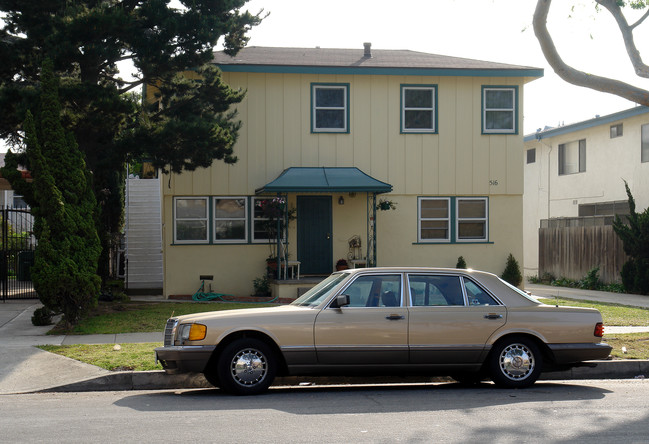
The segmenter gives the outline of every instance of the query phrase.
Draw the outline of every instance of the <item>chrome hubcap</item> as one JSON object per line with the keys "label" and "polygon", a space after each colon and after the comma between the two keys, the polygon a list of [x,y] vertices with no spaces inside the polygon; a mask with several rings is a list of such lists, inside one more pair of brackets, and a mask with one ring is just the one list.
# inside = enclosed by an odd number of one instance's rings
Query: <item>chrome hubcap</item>
{"label": "chrome hubcap", "polygon": [[253,349],[245,349],[238,352],[233,358],[231,364],[231,373],[235,381],[239,384],[245,386],[252,386],[262,381],[265,377],[267,369],[267,362],[265,356],[257,350]]}
{"label": "chrome hubcap", "polygon": [[502,351],[499,362],[502,373],[508,378],[512,380],[522,380],[529,376],[535,368],[535,360],[533,355],[529,348],[522,344],[511,344]]}

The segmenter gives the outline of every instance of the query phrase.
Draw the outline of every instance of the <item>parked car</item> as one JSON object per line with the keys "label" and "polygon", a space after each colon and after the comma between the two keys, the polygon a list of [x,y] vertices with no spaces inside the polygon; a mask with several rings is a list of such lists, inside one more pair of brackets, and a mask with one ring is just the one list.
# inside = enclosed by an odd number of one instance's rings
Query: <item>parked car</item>
{"label": "parked car", "polygon": [[470,270],[425,268],[365,268],[336,272],[289,305],[193,314],[169,318],[166,325],[163,346],[154,350],[166,373],[200,372],[214,385],[233,394],[256,394],[268,389],[276,375],[395,375],[412,374],[449,375],[462,382],[471,383],[490,377],[497,386],[512,388],[527,387],[536,381],[542,371],[556,371],[589,364],[583,361],[607,358],[612,348],[601,341],[604,329],[601,314],[595,309],[545,305],[490,273]]}

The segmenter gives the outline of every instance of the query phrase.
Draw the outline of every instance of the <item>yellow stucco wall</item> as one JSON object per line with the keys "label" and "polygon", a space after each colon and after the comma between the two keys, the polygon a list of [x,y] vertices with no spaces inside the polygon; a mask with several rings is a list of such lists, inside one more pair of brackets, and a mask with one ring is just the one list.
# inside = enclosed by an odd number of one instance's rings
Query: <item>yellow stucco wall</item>
{"label": "yellow stucco wall", "polygon": [[[409,265],[454,266],[459,255],[463,255],[471,267],[502,273],[509,252],[522,259],[523,138],[522,133],[523,78],[380,76],[237,73],[224,73],[224,78],[230,85],[248,90],[246,98],[237,108],[243,125],[234,151],[240,160],[232,166],[215,160],[213,167],[162,178],[165,295],[193,293],[200,283],[198,275],[215,274],[214,290],[245,296],[252,293],[252,280],[263,274],[269,246],[263,244],[229,245],[173,245],[173,196],[253,196],[256,189],[275,179],[285,169],[291,167],[332,167],[355,166],[376,179],[392,184],[394,190],[388,197],[398,203],[397,210],[377,214],[377,265]],[[489,196],[489,244],[417,244],[417,196]],[[350,132],[346,134],[311,134],[311,85],[315,83],[345,83],[350,85]],[[438,134],[400,134],[400,88],[402,84],[438,85]],[[482,85],[518,86],[518,135],[481,135]],[[347,256],[347,240],[353,235],[360,235],[365,249],[367,204],[365,192],[352,197],[344,192],[345,205],[337,205],[339,194],[332,195],[333,241],[333,261]],[[295,226],[293,222],[289,236],[289,250],[295,258]],[[289,206],[295,206],[296,195],[289,194]]]}

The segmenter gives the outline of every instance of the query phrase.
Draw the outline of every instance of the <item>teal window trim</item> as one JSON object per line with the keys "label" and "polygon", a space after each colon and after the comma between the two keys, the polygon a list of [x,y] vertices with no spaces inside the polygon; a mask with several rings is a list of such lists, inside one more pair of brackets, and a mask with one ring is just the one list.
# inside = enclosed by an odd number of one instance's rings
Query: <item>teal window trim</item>
{"label": "teal window trim", "polygon": [[[250,234],[249,232],[251,223],[250,206],[250,198],[247,196],[173,196],[173,203],[172,211],[173,221],[173,236],[172,245],[239,245],[250,244]],[[245,200],[244,219],[243,217],[245,227],[244,232],[244,239],[233,239],[219,240],[215,239],[215,227],[217,220],[215,216],[215,207],[217,199]],[[177,200],[200,200],[206,202],[207,217],[206,222],[207,239],[179,240],[177,234],[178,227],[177,208]],[[203,220],[203,218],[187,218],[179,220]]]}
{"label": "teal window trim", "polygon": [[[481,94],[481,130],[483,135],[517,135],[518,133],[519,94],[518,86],[514,85],[482,85]],[[497,89],[506,90],[512,90],[514,95],[513,100],[513,108],[501,109],[486,109],[486,105],[485,96],[488,91]],[[513,124],[511,129],[486,129],[486,113],[489,111],[511,111],[513,116]]]}
{"label": "teal window trim", "polygon": [[[172,209],[173,217],[173,243],[176,244],[192,245],[203,244],[209,244],[210,236],[210,216],[209,209],[210,207],[209,198],[205,196],[175,196],[173,199],[173,205]],[[205,229],[206,233],[206,237],[202,239],[178,240],[178,228],[179,222],[186,221],[200,221],[204,220],[206,225]],[[178,211],[177,206],[179,201],[182,200],[204,201],[206,212],[205,217],[195,217],[179,218],[177,215]]]}
{"label": "teal window trim", "polygon": [[[489,198],[485,196],[419,196],[417,207],[417,241],[412,245],[420,245],[461,244],[465,245],[470,244],[493,244],[489,239],[489,221],[490,217],[489,208]],[[432,219],[424,219],[421,215],[421,202],[424,200],[446,200],[448,203],[448,225],[449,236],[445,239],[432,239],[428,240],[422,238],[422,220],[434,220]],[[485,218],[478,219],[485,222],[485,239],[459,239],[458,233],[460,220],[466,220],[466,218],[460,219],[458,212],[458,200],[474,200],[485,201]]]}
{"label": "teal window trim", "polygon": [[[212,196],[210,200],[211,203],[210,208],[210,212],[212,231],[210,238],[213,244],[249,243],[248,228],[250,223],[248,207],[249,207],[249,198],[246,196]],[[216,230],[217,221],[240,221],[243,220],[244,226],[244,239],[216,239],[217,228]],[[239,217],[224,217],[216,219],[216,200],[244,200],[244,214],[243,218]]]}
{"label": "teal window trim", "polygon": [[[453,199],[454,204],[455,226],[455,230],[453,239],[458,243],[479,242],[485,242],[489,240],[489,203],[487,197],[457,197]],[[470,217],[460,217],[458,201],[479,201],[484,202],[485,216],[472,218]],[[484,223],[484,239],[474,238],[468,238],[464,239],[460,238],[459,229],[460,222],[467,222]]]}
{"label": "teal window trim", "polygon": [[[400,84],[400,134],[438,134],[438,84]],[[422,89],[431,90],[433,95],[432,108],[433,117],[432,122],[433,127],[430,129],[409,129],[405,128],[405,114],[406,110],[404,96],[407,89]],[[418,109],[424,111],[427,109]]]}
{"label": "teal window trim", "polygon": [[[453,200],[451,197],[435,196],[429,197],[418,197],[417,212],[418,210],[417,219],[417,236],[418,242],[425,243],[434,243],[438,244],[443,243],[450,243],[453,238],[453,225],[452,221],[453,209]],[[438,222],[447,221],[447,237],[443,238],[422,239],[422,223],[427,221],[434,222]],[[428,218],[422,217],[422,201],[446,201],[446,208],[447,212],[446,217]],[[436,230],[440,228],[432,228]]]}
{"label": "teal window trim", "polygon": [[[311,133],[317,133],[350,134],[350,83],[311,83],[310,90],[311,88],[311,105],[310,109],[311,117]],[[316,112],[319,108],[316,108],[316,101],[315,92],[317,88],[340,88],[345,90],[344,96],[345,100],[344,111],[345,115],[343,120],[345,127],[343,128],[316,128]]]}

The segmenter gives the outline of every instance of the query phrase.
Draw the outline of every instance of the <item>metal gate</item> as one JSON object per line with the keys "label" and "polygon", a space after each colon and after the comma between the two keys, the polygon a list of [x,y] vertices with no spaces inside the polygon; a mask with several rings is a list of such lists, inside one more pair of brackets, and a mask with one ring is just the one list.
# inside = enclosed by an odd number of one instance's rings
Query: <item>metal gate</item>
{"label": "metal gate", "polygon": [[3,301],[10,299],[35,299],[37,295],[33,288],[31,277],[31,267],[34,261],[34,251],[36,244],[36,240],[33,234],[33,217],[28,209],[5,208],[0,208],[0,276],[1,296]]}

